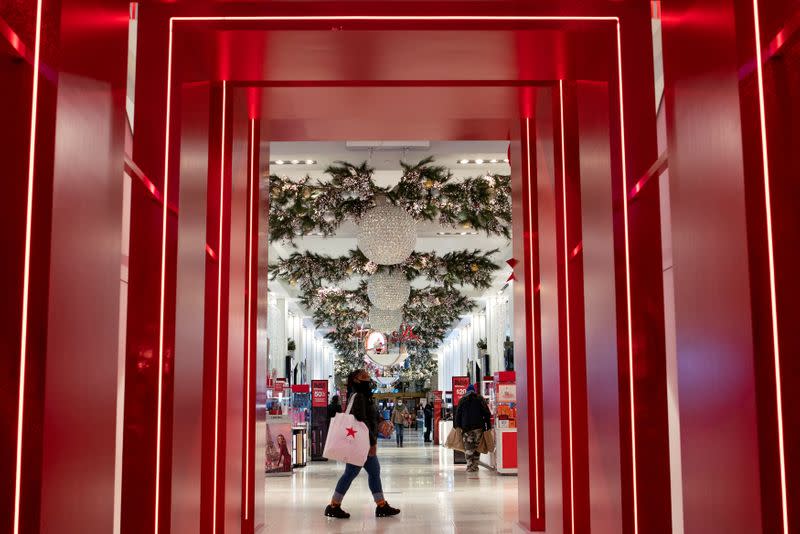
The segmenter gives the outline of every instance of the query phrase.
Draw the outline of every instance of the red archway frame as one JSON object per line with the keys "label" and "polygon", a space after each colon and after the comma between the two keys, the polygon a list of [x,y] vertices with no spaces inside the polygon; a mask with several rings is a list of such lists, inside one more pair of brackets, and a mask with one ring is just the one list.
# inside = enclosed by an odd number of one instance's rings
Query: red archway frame
{"label": "red archway frame", "polygon": [[[631,434],[630,439],[631,454],[633,513],[633,534],[639,533],[636,452],[636,432],[634,402],[634,375],[628,204],[629,196],[625,131],[624,96],[622,62],[621,23],[619,17],[609,16],[384,16],[349,15],[345,16],[224,16],[170,17],[169,22],[169,34],[167,58],[167,80],[164,161],[164,185],[165,197],[162,222],[161,277],[160,290],[158,372],[154,533],[159,531],[161,443],[161,422],[163,391],[164,330],[166,289],[166,270],[169,192],[170,136],[172,98],[173,42],[175,23],[224,22],[344,22],[348,21],[447,22],[586,22],[611,23],[615,25],[616,39],[619,117],[623,203],[625,259],[625,278],[629,405]],[[540,460],[539,439],[541,428],[537,417],[538,407],[534,404],[534,436],[535,506],[537,523],[543,519],[544,480],[539,471]],[[212,532],[216,532],[217,489],[219,482],[216,478],[219,459],[217,454],[219,415],[219,394],[220,386],[218,376],[215,384],[214,491]],[[539,379],[534,373],[532,399],[538,399]],[[217,321],[217,371],[219,371],[220,317]],[[220,215],[220,233],[223,217],[221,208]],[[250,495],[245,495],[245,502],[250,502]],[[570,504],[570,512],[574,514],[574,505]],[[570,498],[574,498],[574,491],[570,490]],[[572,425],[570,416],[570,437],[572,432]],[[574,533],[574,519],[570,527]],[[247,265],[251,269],[252,258]],[[570,473],[574,467],[570,461]],[[248,375],[246,383],[252,382]],[[226,84],[223,80],[223,95]],[[218,280],[218,291],[222,287]],[[533,373],[538,372],[534,364]],[[530,166],[530,154],[527,159]],[[253,372],[248,365],[248,372]]]}

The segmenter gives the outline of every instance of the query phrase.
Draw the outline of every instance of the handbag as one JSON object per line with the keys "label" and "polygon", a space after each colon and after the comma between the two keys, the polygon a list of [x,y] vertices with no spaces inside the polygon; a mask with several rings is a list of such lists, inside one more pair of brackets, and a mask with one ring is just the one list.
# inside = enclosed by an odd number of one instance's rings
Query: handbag
{"label": "handbag", "polygon": [[477,448],[477,451],[482,454],[487,454],[495,451],[495,438],[493,430],[487,430],[482,433],[482,436]]}
{"label": "handbag", "polygon": [[463,434],[461,428],[457,428],[453,427],[448,435],[444,446],[447,448],[460,451],[464,451],[465,450],[463,438]]}
{"label": "handbag", "polygon": [[357,394],[351,396],[346,412],[336,414],[329,427],[323,454],[325,458],[344,462],[352,465],[363,466],[367,459],[370,447],[369,431],[365,423],[359,421],[350,413]]}

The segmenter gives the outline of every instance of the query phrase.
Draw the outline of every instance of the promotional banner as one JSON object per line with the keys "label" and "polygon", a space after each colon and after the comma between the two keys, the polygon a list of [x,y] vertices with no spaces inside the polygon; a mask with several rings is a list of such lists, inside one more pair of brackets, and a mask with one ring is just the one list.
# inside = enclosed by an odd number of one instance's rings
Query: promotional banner
{"label": "promotional banner", "polygon": [[328,402],[328,380],[312,380],[311,386],[312,394],[312,407],[323,407],[327,408]]}
{"label": "promotional banner", "polygon": [[328,380],[311,380],[311,420],[310,431],[311,447],[311,460],[323,460],[323,452],[327,436],[327,432],[329,424],[327,409],[328,403]]}
{"label": "promotional banner", "polygon": [[452,398],[454,414],[460,400],[466,393],[467,388],[470,384],[468,376],[452,376]]}

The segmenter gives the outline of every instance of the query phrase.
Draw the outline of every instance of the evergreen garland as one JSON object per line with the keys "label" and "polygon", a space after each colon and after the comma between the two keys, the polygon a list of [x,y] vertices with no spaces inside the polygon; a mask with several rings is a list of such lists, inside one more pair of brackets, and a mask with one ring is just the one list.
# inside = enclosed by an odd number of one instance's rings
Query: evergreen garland
{"label": "evergreen garland", "polygon": [[[402,381],[423,380],[431,376],[436,370],[436,365],[430,354],[430,350],[438,346],[454,322],[473,307],[473,301],[451,287],[428,287],[423,289],[412,289],[409,299],[403,309],[404,325],[412,329],[413,338],[403,340],[410,353],[408,367],[384,370],[388,373],[399,372]],[[339,288],[320,288],[305,292],[301,297],[301,302],[313,312],[313,319],[317,327],[331,329],[325,336],[337,352],[337,358],[334,364],[335,374],[340,377],[346,376],[351,371],[365,366],[365,357],[362,347],[365,323],[370,305],[367,294],[365,281],[355,290],[346,290]]]}
{"label": "evergreen garland", "polygon": [[470,178],[457,182],[452,181],[452,173],[444,167],[433,165],[433,158],[427,158],[414,165],[402,163],[403,173],[399,183],[392,188],[379,188],[373,180],[374,169],[365,162],[360,165],[341,162],[327,168],[325,172],[332,179],[313,183],[308,176],[296,181],[274,175],[270,175],[270,241],[282,240],[292,243],[296,237],[317,233],[326,236],[333,235],[344,220],[350,218],[358,221],[375,203],[375,194],[386,194],[390,202],[403,207],[416,220],[438,221],[441,225],[475,229],[490,235],[502,235],[510,239],[511,211],[510,176],[488,175]]}
{"label": "evergreen garland", "polygon": [[307,251],[303,253],[295,252],[285,259],[281,259],[269,267],[272,280],[280,278],[304,291],[308,291],[322,287],[324,283],[337,284],[353,276],[368,276],[379,271],[400,269],[409,281],[422,276],[435,283],[447,286],[460,285],[471,285],[481,290],[491,286],[492,276],[500,267],[490,259],[497,249],[486,252],[478,250],[467,250],[450,252],[440,256],[433,252],[413,252],[409,258],[399,265],[387,266],[380,266],[368,260],[359,249],[349,250],[348,255],[336,258]]}

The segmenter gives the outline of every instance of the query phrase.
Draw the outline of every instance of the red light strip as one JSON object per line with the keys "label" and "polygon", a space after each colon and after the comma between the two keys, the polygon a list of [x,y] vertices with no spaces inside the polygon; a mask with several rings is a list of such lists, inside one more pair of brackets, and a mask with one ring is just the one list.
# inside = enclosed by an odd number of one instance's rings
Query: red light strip
{"label": "red light strip", "polygon": [[24,400],[26,388],[26,373],[29,301],[33,198],[35,175],[35,155],[38,113],[38,99],[41,38],[42,0],[38,0],[37,5],[31,109],[31,119],[29,149],[25,242],[21,320],[19,387],[17,423],[14,511],[13,524],[13,534],[19,534],[20,530],[21,483],[23,435],[24,427]]}
{"label": "red light strip", "polygon": [[633,508],[633,520],[634,534],[638,534],[638,509],[636,427],[635,422],[634,395],[635,390],[634,385],[632,318],[630,264],[630,248],[629,231],[627,161],[625,137],[625,126],[622,58],[621,27],[618,20],[617,25],[618,83],[620,111],[621,158],[622,164],[624,229],[625,255],[625,266],[627,317],[629,380],[631,439],[632,462]]}
{"label": "red light strip", "polygon": [[244,486],[245,490],[244,501],[244,520],[249,519],[249,488],[250,424],[250,401],[251,363],[252,301],[253,297],[252,286],[252,265],[254,261],[253,232],[253,222],[255,203],[253,197],[257,183],[257,177],[255,167],[255,156],[257,148],[255,144],[255,119],[252,119],[250,125],[250,175],[248,196],[249,208],[248,233],[249,239],[248,246],[250,251],[247,269],[247,282],[248,286],[247,297],[247,330],[245,380],[245,453]]}
{"label": "red light strip", "polygon": [[220,197],[219,212],[219,236],[218,247],[219,251],[218,274],[217,333],[217,344],[215,368],[215,416],[214,439],[214,455],[212,513],[212,533],[216,533],[218,502],[217,504],[219,431],[220,366],[221,354],[221,310],[222,304],[223,238],[224,216],[225,159],[226,143],[226,118],[227,96],[227,82],[223,80],[222,107],[221,144],[220,165],[220,188],[219,193]]}
{"label": "red light strip", "polygon": [[173,21],[170,19],[168,51],[167,88],[164,169],[164,197],[162,218],[162,242],[160,296],[159,325],[158,385],[157,392],[156,454],[155,479],[154,533],[158,534],[159,530],[160,500],[161,441],[162,427],[163,381],[165,304],[166,257],[168,214],[170,143],[171,95],[172,79]]}
{"label": "red light strip", "polygon": [[[536,518],[540,519],[539,462],[538,437],[539,433],[538,412],[538,383],[536,362],[535,343],[532,338],[531,344],[534,357],[532,363],[533,403],[534,445],[534,466],[535,488],[535,500]],[[533,229],[534,225],[532,211],[532,196],[531,189],[535,184],[532,183],[531,164],[530,165],[531,155],[530,118],[526,117],[527,174],[528,184],[528,209],[529,231],[532,240],[534,234]],[[534,258],[533,243],[531,243],[529,249],[529,287],[533,289],[533,272]],[[535,338],[535,326],[532,324],[531,337]],[[532,301],[532,309],[534,313],[533,321],[536,321],[534,304]],[[533,300],[534,294],[531,294]]]}
{"label": "red light strip", "polygon": [[569,450],[570,474],[570,512],[571,516],[570,531],[575,533],[574,494],[574,464],[573,441],[573,418],[571,372],[570,312],[569,303],[569,280],[567,206],[565,140],[564,99],[563,90],[563,80],[559,80],[560,114],[561,153],[562,165],[562,194],[564,258],[566,332],[567,368],[568,404]]}
{"label": "red light strip", "polygon": [[757,0],[753,0],[754,29],[755,33],[756,58],[761,136],[766,216],[770,290],[774,364],[779,456],[781,487],[781,497],[783,530],[784,534],[789,534],[788,507],[784,435],[782,405],[782,392],[777,305],[774,252],[770,176],[766,127],[765,91],[764,86],[761,39],[759,4]]}

